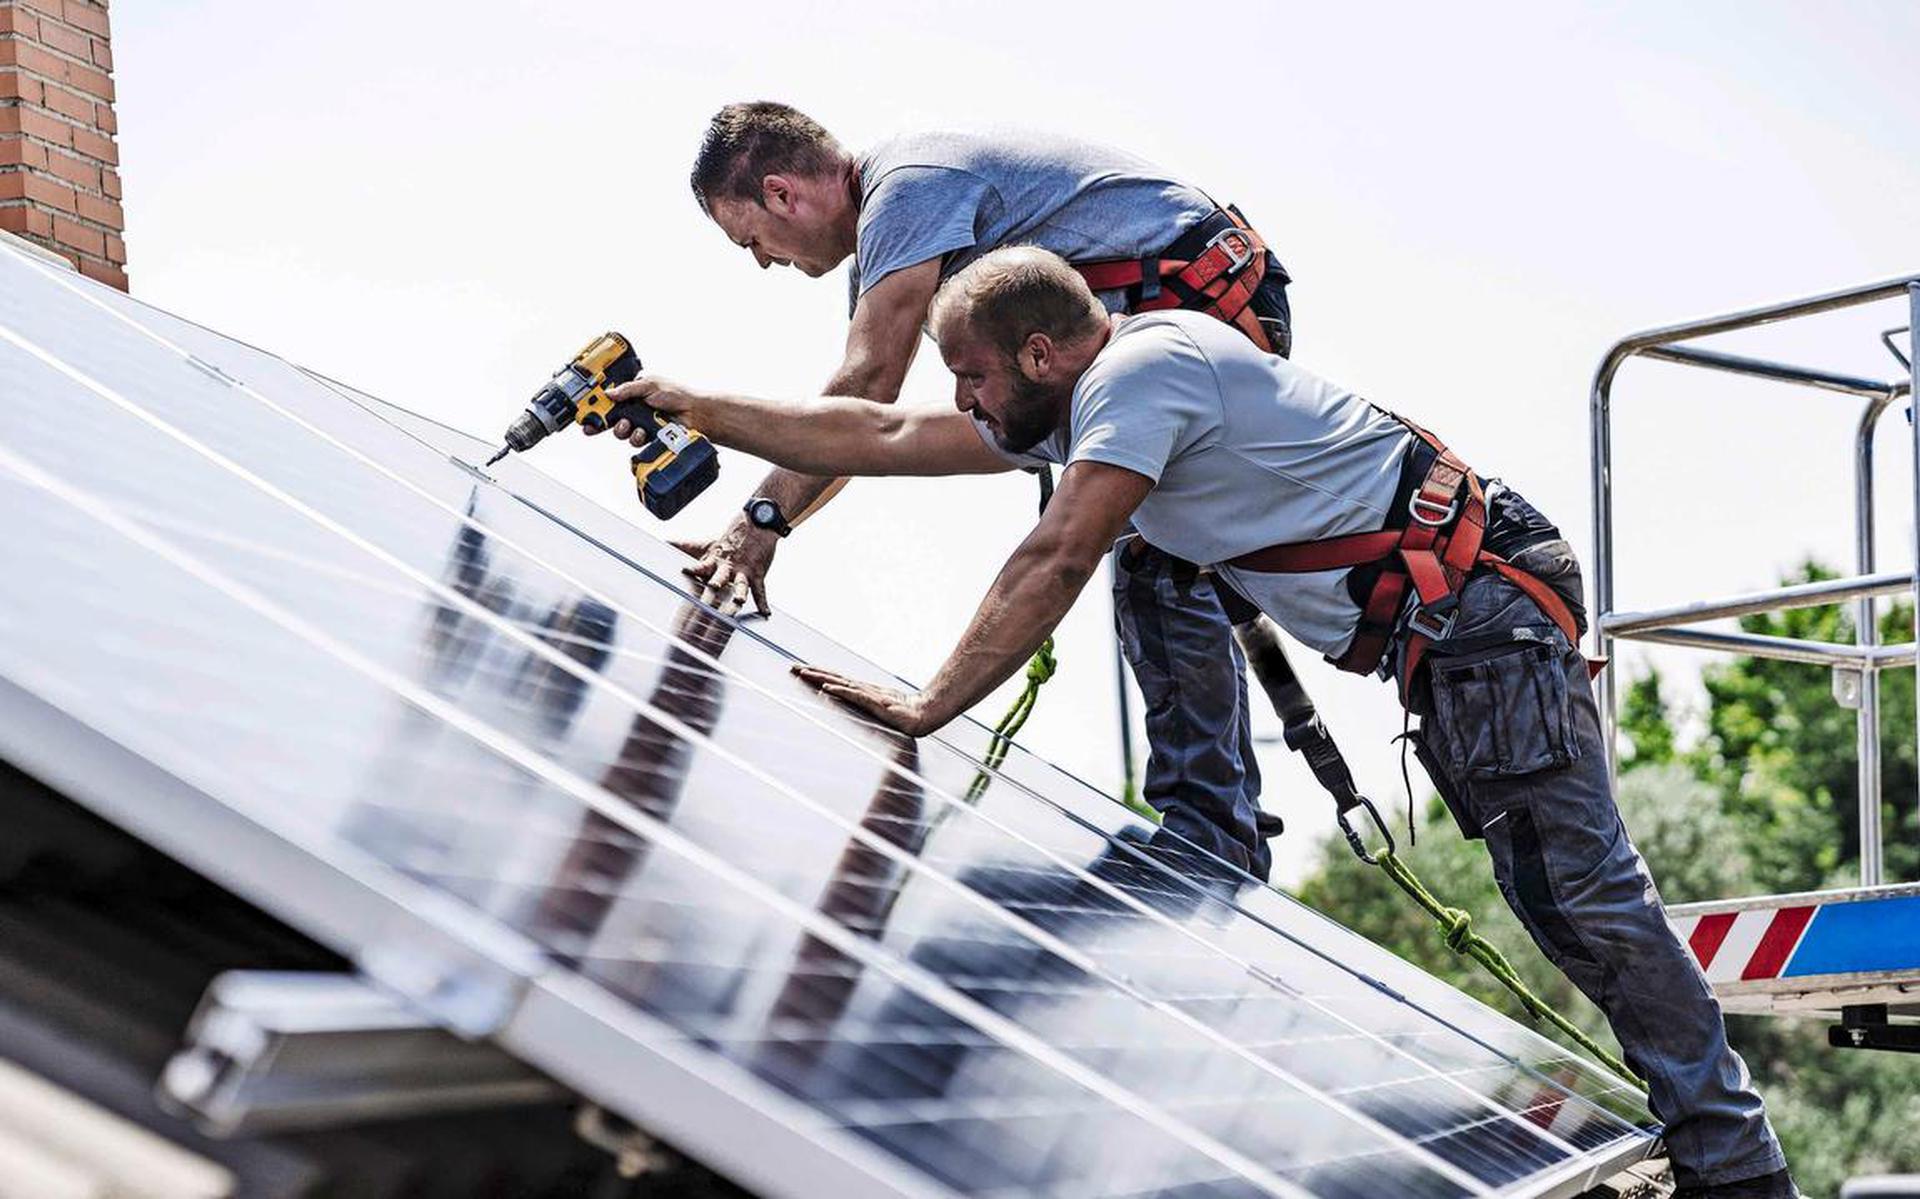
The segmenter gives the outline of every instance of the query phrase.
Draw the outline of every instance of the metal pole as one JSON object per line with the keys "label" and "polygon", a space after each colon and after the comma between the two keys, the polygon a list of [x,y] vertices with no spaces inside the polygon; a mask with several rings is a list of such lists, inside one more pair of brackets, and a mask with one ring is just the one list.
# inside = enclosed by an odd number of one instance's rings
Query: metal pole
{"label": "metal pole", "polygon": [[1664,361],[1795,384],[1869,398],[1876,398],[1886,393],[1892,385],[1882,381],[1817,370],[1727,353],[1669,346],[1653,346],[1640,351],[1640,356]]}
{"label": "metal pole", "polygon": [[1865,595],[1904,594],[1912,589],[1913,577],[1905,572],[1886,572],[1784,586],[1772,590],[1645,611],[1609,613],[1604,619],[1607,635],[1620,639],[1649,630],[1680,626],[1759,613],[1836,604]]}
{"label": "metal pole", "polygon": [[[1628,354],[1618,345],[1603,362],[1593,384],[1590,413],[1593,502],[1594,560],[1592,622],[1595,657],[1606,659],[1612,656],[1612,640],[1603,627],[1603,618],[1613,610],[1610,414],[1610,391],[1615,373]],[[1617,784],[1618,750],[1616,738],[1618,665],[1613,665],[1599,674],[1597,702],[1610,785]]]}
{"label": "metal pole", "polygon": [[[1907,292],[1910,311],[1909,334],[1909,412],[1920,402],[1920,281],[1908,283]],[[1910,419],[1915,447],[1915,471],[1913,480],[1915,500],[1913,513],[1916,555],[1915,586],[1915,617],[1920,621],[1920,419]],[[1916,659],[1916,695],[1920,697],[1920,659]],[[1916,736],[1920,738],[1920,704],[1916,704]]]}
{"label": "metal pole", "polygon": [[[1857,713],[1857,779],[1861,885],[1879,885],[1883,880],[1883,853],[1880,820],[1881,781],[1879,739],[1879,670],[1868,668],[1860,671],[1860,698]],[[1855,442],[1857,567],[1862,576],[1875,573],[1875,535],[1873,441],[1879,417],[1891,399],[1891,395],[1866,405]],[[1856,607],[1856,644],[1864,649],[1878,644],[1876,601],[1872,593],[1859,597]]]}

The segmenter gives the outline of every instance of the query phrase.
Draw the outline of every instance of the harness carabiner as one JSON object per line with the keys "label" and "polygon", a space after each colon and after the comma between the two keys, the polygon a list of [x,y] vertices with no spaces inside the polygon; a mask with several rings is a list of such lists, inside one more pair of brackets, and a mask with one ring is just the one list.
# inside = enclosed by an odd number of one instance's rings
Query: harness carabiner
{"label": "harness carabiner", "polygon": [[1380,857],[1367,852],[1361,836],[1348,820],[1347,815],[1354,807],[1364,807],[1375,827],[1381,834],[1385,842],[1385,853],[1390,855],[1396,852],[1396,844],[1389,827],[1372,801],[1364,796],[1355,794],[1351,801],[1338,805],[1336,811],[1336,819],[1351,849],[1360,860],[1369,865],[1380,865]]}

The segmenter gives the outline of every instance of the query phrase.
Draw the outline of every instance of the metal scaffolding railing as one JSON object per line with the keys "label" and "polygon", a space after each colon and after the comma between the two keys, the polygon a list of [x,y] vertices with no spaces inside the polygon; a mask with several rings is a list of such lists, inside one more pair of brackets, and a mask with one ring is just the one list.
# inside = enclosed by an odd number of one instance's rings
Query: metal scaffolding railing
{"label": "metal scaffolding railing", "polygon": [[[1596,653],[1610,656],[1614,640],[1636,640],[1824,665],[1835,670],[1835,700],[1858,711],[1860,870],[1863,886],[1883,882],[1878,674],[1884,669],[1917,667],[1914,645],[1879,646],[1876,596],[1912,594],[1920,612],[1920,582],[1913,573],[1876,572],[1873,441],[1880,417],[1897,399],[1914,394],[1920,376],[1920,275],[1910,275],[1861,287],[1640,333],[1616,342],[1601,362],[1591,392],[1591,413]],[[1857,426],[1855,450],[1855,522],[1857,575],[1641,612],[1621,612],[1614,609],[1614,579],[1611,394],[1619,368],[1634,356],[1853,395],[1865,401]],[[1907,326],[1882,334],[1882,341],[1904,369],[1907,378],[1882,381],[1680,345],[1695,339],[1897,298],[1906,300]],[[1849,645],[1687,627],[1712,620],[1850,600],[1855,602],[1856,643]],[[1600,675],[1600,702],[1611,769],[1617,769],[1617,671]],[[1916,558],[1920,560],[1920,420],[1914,424]],[[1903,353],[1894,337],[1905,334],[1909,348]]]}

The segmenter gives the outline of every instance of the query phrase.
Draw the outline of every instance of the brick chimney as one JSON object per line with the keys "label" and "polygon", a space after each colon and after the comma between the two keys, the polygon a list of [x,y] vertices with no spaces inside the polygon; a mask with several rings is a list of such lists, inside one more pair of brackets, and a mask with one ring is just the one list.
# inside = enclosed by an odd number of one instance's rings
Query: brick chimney
{"label": "brick chimney", "polygon": [[116,146],[108,14],[106,0],[0,0],[0,228],[50,248],[91,277],[126,290],[124,223]]}

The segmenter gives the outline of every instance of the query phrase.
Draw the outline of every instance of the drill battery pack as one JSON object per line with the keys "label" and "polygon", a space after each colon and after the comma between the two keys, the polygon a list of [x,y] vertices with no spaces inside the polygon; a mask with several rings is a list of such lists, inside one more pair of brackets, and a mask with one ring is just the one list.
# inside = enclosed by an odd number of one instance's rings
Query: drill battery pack
{"label": "drill battery pack", "polygon": [[631,457],[631,463],[639,496],[647,510],[661,520],[669,519],[718,478],[719,458],[713,443],[701,434],[675,426],[666,426]]}

